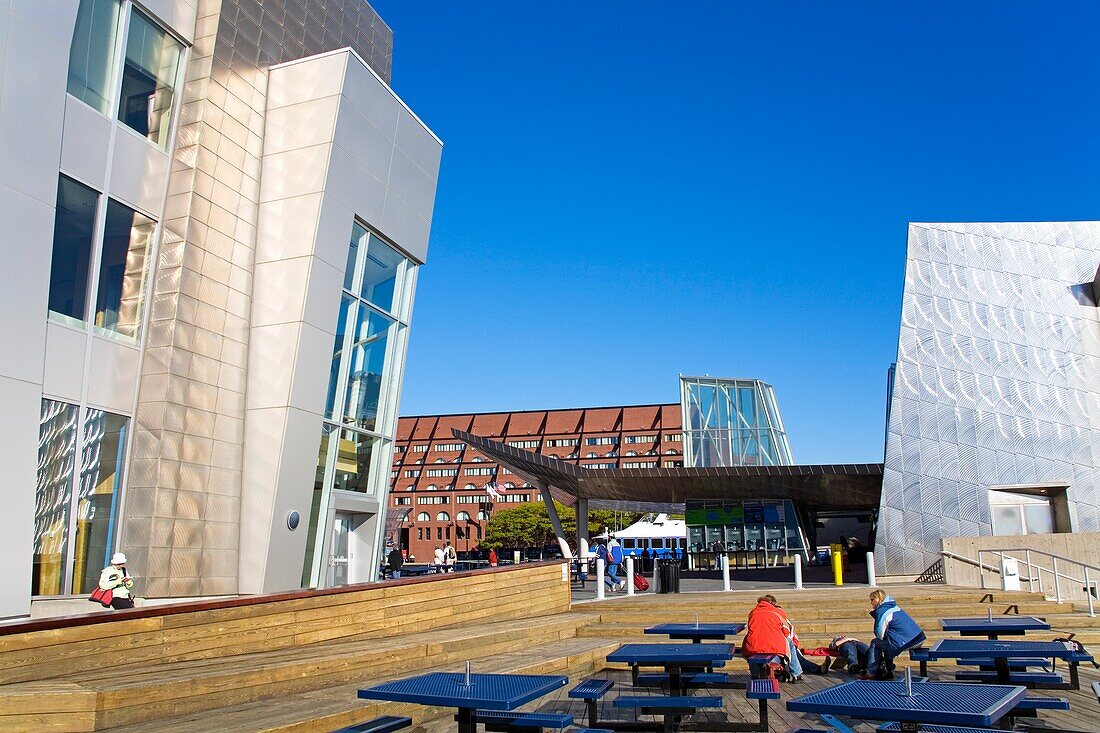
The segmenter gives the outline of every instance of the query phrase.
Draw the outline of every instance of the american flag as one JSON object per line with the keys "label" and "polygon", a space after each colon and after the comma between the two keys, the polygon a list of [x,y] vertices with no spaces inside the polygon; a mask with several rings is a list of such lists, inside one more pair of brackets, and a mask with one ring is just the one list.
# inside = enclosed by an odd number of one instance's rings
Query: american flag
{"label": "american flag", "polygon": [[485,490],[490,497],[494,499],[500,498],[501,493],[504,487],[496,482],[492,482],[485,485]]}

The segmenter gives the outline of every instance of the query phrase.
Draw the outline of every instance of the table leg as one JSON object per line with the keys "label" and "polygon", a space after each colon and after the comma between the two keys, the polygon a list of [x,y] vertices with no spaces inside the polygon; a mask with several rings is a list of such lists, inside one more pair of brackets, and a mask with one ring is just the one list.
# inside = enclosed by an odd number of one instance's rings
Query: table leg
{"label": "table leg", "polygon": [[1070,684],[1070,689],[1076,690],[1080,690],[1080,683],[1078,669],[1078,663],[1073,661],[1069,662]]}
{"label": "table leg", "polygon": [[458,719],[458,733],[476,733],[477,728],[476,709],[470,708],[459,708],[457,717]]}
{"label": "table leg", "polygon": [[1007,657],[997,657],[995,660],[995,668],[997,672],[998,682],[1001,684],[1010,684],[1011,679],[1010,668]]}
{"label": "table leg", "polygon": [[683,681],[682,668],[678,665],[672,665],[668,667],[670,691],[670,694],[681,695],[685,695],[686,693]]}

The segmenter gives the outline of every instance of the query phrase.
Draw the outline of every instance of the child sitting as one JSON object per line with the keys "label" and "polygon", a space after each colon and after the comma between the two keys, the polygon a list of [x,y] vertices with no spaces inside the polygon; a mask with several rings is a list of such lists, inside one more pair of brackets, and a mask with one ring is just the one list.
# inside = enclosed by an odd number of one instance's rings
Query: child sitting
{"label": "child sitting", "polygon": [[866,670],[869,649],[869,645],[852,637],[838,635],[833,638],[829,645],[829,650],[835,654],[837,658],[833,665],[835,668],[839,663],[844,665],[848,673],[853,676],[864,674]]}
{"label": "child sitting", "polygon": [[879,588],[870,593],[871,610],[870,614],[875,620],[875,638],[869,647],[866,674],[868,678],[884,680],[893,679],[894,659],[906,650],[920,645],[926,637],[919,625],[904,611],[899,607],[893,598]]}

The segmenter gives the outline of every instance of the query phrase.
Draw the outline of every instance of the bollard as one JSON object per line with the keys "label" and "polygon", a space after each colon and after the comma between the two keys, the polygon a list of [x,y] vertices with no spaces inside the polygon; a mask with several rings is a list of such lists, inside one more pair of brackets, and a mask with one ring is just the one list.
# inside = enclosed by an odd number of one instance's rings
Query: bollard
{"label": "bollard", "polygon": [[597,572],[597,576],[596,580],[597,584],[597,599],[602,601],[605,597],[605,585],[604,581],[605,577],[605,562],[602,557],[598,557],[596,561]]}
{"label": "bollard", "polygon": [[874,557],[874,552],[867,552],[866,555],[867,573],[868,583],[869,587],[877,587],[877,582]]}
{"label": "bollard", "polygon": [[630,597],[635,594],[634,576],[635,572],[634,567],[634,556],[629,555],[625,558],[626,572],[627,593]]}
{"label": "bollard", "polygon": [[720,557],[720,563],[722,572],[723,586],[723,591],[731,591],[731,584],[729,564],[729,557],[723,553]]}
{"label": "bollard", "polygon": [[801,553],[796,553],[794,557],[794,584],[795,589],[799,590],[803,589],[802,558]]}
{"label": "bollard", "polygon": [[831,558],[835,585],[838,586],[843,586],[843,559],[841,553],[838,551],[834,551]]}

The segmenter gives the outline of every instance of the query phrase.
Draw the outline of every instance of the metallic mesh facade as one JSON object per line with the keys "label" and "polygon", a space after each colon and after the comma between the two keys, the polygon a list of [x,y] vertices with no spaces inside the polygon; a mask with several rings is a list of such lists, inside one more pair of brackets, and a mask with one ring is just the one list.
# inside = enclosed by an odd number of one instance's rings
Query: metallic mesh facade
{"label": "metallic mesh facade", "polygon": [[883,490],[876,544],[879,566],[888,574],[917,574],[938,560],[942,537],[992,535],[988,487],[1034,484],[1065,484],[1072,531],[1100,531],[1100,320],[1092,287],[1100,257],[1100,222],[1063,223],[911,224],[910,228],[898,354],[890,403]]}

